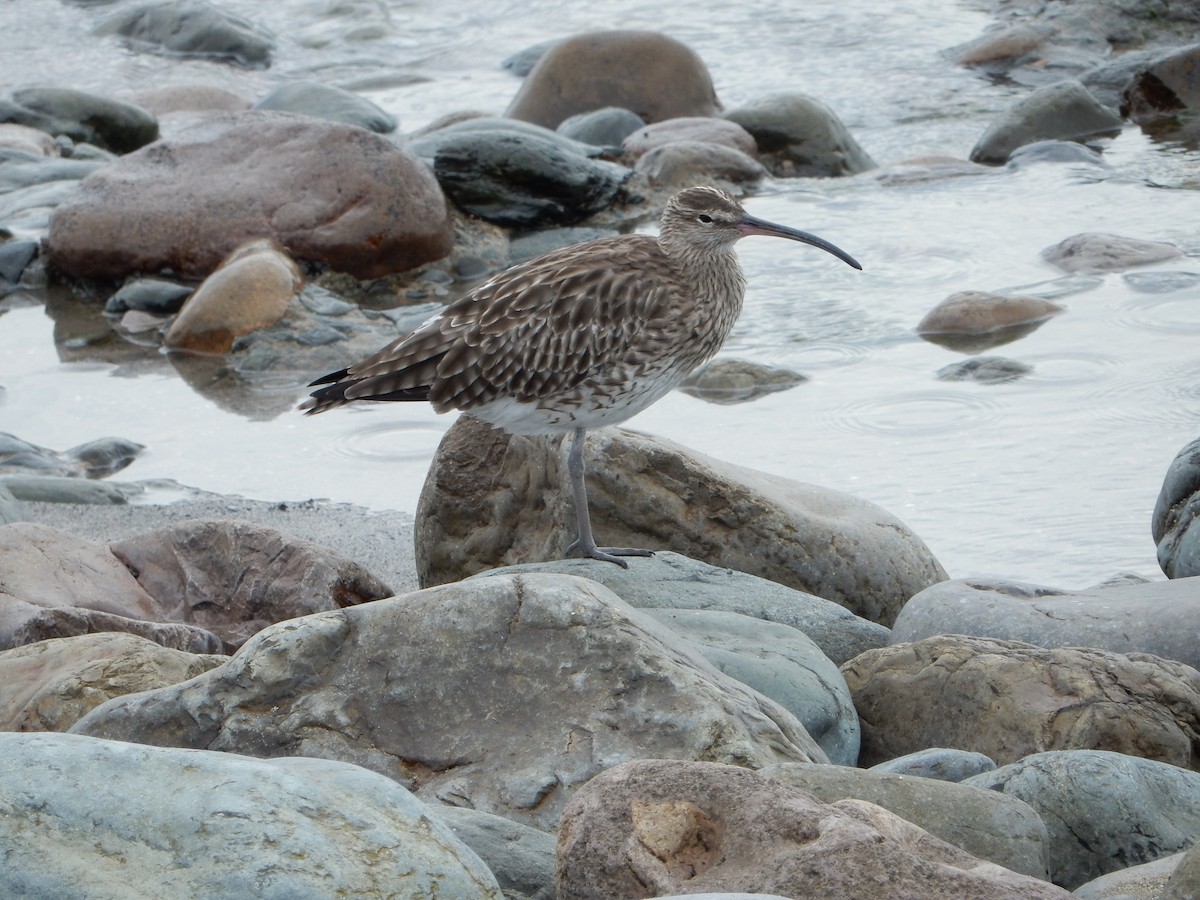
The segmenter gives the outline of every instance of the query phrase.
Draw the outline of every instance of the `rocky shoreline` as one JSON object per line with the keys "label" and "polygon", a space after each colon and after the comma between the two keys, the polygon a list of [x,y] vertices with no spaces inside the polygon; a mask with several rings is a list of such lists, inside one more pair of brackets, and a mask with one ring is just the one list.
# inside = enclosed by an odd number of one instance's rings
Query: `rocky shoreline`
{"label": "rocky shoreline", "polygon": [[[1151,525],[1166,582],[1120,577],[1080,592],[995,578],[951,578],[919,536],[888,511],[844,493],[751,471],[646,434],[610,428],[587,443],[594,527],[607,541],[657,550],[624,570],[603,562],[563,559],[565,450],[554,441],[508,437],[464,416],[444,436],[414,516],[319,501],[265,503],[113,478],[145,448],[111,437],[59,452],[0,434],[0,848],[0,891],[17,896],[435,896],[509,898],[828,896],[852,898],[1187,897],[1200,893],[1200,527],[1200,441],[1183,446],[1165,477]],[[458,112],[400,139],[396,118],[344,90],[290,84],[255,102],[215,88],[151,91],[126,101],[65,89],[23,89],[0,103],[0,304],[31,303],[51,286],[73,304],[104,302],[106,326],[129,354],[169,351],[183,375],[248,416],[294,398],[254,392],[255,380],[310,377],[403,332],[456,291],[528,254],[644,221],[677,186],[703,179],[745,194],[770,177],[860,177],[907,184],[1059,159],[1104,165],[1083,143],[1134,121],[1150,133],[1186,138],[1195,107],[1196,5],[1001,4],[998,29],[947,53],[959,63],[1031,88],[980,139],[969,160],[918,160],[881,170],[819,99],[788,92],[724,111],[701,59],[679,42],[648,31],[582,34],[530,51],[527,77],[504,118]],[[249,69],[270,64],[275,39],[257,25],[193,0],[120,11],[103,26],[139,52],[197,53]],[[916,330],[926,340],[978,351],[1019,339],[1064,310],[1044,298],[963,290],[932,310]],[[1120,271],[1187,253],[1173,245],[1089,232],[1045,248],[1044,261],[1066,273]],[[718,403],[796,384],[796,374],[736,365],[690,386]],[[944,377],[1004,381],[1026,370],[984,356]],[[136,502],[155,491],[187,495],[172,505]],[[198,34],[174,26],[197,15]]]}

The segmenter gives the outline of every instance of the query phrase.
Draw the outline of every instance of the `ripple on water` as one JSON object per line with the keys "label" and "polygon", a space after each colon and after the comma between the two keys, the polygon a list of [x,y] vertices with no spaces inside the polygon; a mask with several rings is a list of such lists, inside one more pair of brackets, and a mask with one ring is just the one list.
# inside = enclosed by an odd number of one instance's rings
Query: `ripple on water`
{"label": "ripple on water", "polygon": [[1146,331],[1173,334],[1185,333],[1189,334],[1200,333],[1200,306],[1194,293],[1190,292],[1140,295],[1122,304],[1114,320],[1117,324]]}
{"label": "ripple on water", "polygon": [[1029,363],[1035,370],[1023,380],[1028,384],[1084,384],[1103,380],[1115,372],[1120,362],[1118,358],[1099,353],[1081,352],[1049,352],[1022,357],[1022,361]]}
{"label": "ripple on water", "polygon": [[979,394],[930,391],[914,391],[887,398],[868,400],[849,404],[834,412],[832,416],[834,422],[847,430],[892,436],[903,435],[931,435],[977,428],[997,418],[1002,407],[999,401]]}
{"label": "ripple on water", "polygon": [[867,358],[868,350],[865,346],[829,341],[806,343],[803,347],[789,350],[787,354],[788,365],[805,370],[819,370],[839,368],[859,363]]}
{"label": "ripple on water", "polygon": [[1136,377],[1121,379],[1079,399],[1084,408],[1090,406],[1098,420],[1114,425],[1165,428],[1173,429],[1188,428],[1194,429],[1200,422],[1200,360],[1144,371]]}
{"label": "ripple on water", "polygon": [[419,461],[429,458],[435,450],[446,430],[425,423],[394,421],[389,421],[352,428],[339,435],[333,445],[333,454],[340,457],[375,462],[392,462]]}

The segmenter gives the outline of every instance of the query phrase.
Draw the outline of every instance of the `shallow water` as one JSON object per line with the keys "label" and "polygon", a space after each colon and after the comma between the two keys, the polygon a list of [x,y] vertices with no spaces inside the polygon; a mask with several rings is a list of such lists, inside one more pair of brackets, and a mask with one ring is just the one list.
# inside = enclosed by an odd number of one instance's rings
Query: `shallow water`
{"label": "shallow water", "polygon": [[[1175,188],[1199,169],[1200,154],[1155,144],[1132,128],[1104,146],[1108,168],[1055,164],[905,185],[884,185],[874,178],[771,182],[748,205],[754,214],[813,231],[844,247],[865,265],[861,274],[808,247],[761,239],[743,241],[741,255],[750,283],[745,312],[723,354],[796,369],[812,379],[794,389],[739,406],[716,406],[676,393],[628,423],[721,459],[859,495],[898,516],[925,540],[952,576],[995,574],[1062,587],[1083,587],[1124,569],[1159,578],[1149,518],[1167,465],[1200,426],[1200,286],[1156,293],[1124,274],[1066,277],[1039,259],[1041,250],[1081,231],[1103,231],[1178,244],[1191,256],[1139,271],[1200,272],[1197,192]],[[327,2],[223,3],[224,7],[267,25],[280,38],[274,66],[258,72],[137,54],[88,33],[111,8],[26,0],[0,6],[8,52],[0,56],[0,87],[58,83],[112,94],[167,83],[205,81],[255,97],[280,81],[308,78],[344,85],[381,75],[430,79],[364,92],[412,130],[450,111],[469,108],[501,114],[520,83],[499,62],[531,44],[595,27],[657,28],[685,41],[703,57],[727,108],[778,90],[802,90],[828,103],[881,166],[928,154],[963,158],[994,116],[1024,89],[999,85],[947,63],[940,51],[979,35],[992,21],[981,12],[938,0],[903,3],[812,0],[780,13],[777,3],[674,3],[619,0],[602,5],[523,4],[359,3],[357,22],[378,22],[382,38],[348,39],[349,21]],[[432,452],[450,421],[416,404],[352,409],[309,419],[290,412],[262,422],[231,414],[195,391],[162,359],[139,365],[62,361],[80,356],[39,306],[0,316],[0,429],[58,450],[109,433],[137,440],[150,448],[120,479],[172,478],[203,489],[261,499],[327,499],[413,511]],[[928,310],[955,291],[1017,288],[1063,303],[1068,310],[1019,341],[988,351],[1034,366],[1033,374],[1006,385],[938,381],[935,372],[964,355],[916,338],[912,328]]]}

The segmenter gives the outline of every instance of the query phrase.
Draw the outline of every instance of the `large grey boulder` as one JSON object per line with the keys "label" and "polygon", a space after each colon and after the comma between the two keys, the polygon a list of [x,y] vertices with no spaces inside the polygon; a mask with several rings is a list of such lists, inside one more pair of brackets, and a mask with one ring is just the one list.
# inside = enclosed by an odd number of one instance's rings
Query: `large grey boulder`
{"label": "large grey boulder", "polygon": [[[947,576],[926,545],[898,519],[871,503],[843,493],[758,472],[713,459],[657,437],[619,428],[607,428],[589,434],[584,451],[592,522],[599,542],[606,545],[671,550],[713,564],[752,574],[837,602],[863,618],[888,626],[910,596]],[[463,415],[446,433],[435,456],[418,504],[416,542],[417,569],[423,586],[454,581],[500,565],[559,559],[576,534],[565,462],[567,442],[548,438],[515,437]]]}
{"label": "large grey boulder", "polygon": [[1082,141],[1089,138],[1119,133],[1123,123],[1117,114],[1102,104],[1077,80],[1065,80],[1039,88],[1018,100],[986,130],[970,153],[971,162],[1003,164],[1018,147],[1037,141],[1055,139]]}
{"label": "large grey boulder", "polygon": [[1159,565],[1168,578],[1177,579],[1200,575],[1200,502],[1200,439],[1196,439],[1184,446],[1173,459],[1166,473],[1152,516],[1152,537],[1156,543]]}
{"label": "large grey boulder", "polygon": [[78,143],[86,143],[117,153],[129,153],[154,141],[159,135],[159,125],[154,115],[140,106],[71,88],[51,87],[29,87],[13,92],[10,104],[0,104],[0,120],[33,126],[56,136],[65,136]]}
{"label": "large grey boulder", "polygon": [[948,746],[982,752],[1003,765],[1042,750],[1106,749],[1193,768],[1200,765],[1200,671],[1174,661],[1143,654],[1126,655],[1083,647],[1047,649],[1023,643],[943,634],[916,642],[866,652],[843,667],[862,725],[862,764],[869,765],[929,747]]}
{"label": "large grey boulder", "polygon": [[796,92],[765,96],[726,113],[724,118],[739,125],[752,135],[757,144],[760,161],[777,177],[833,177],[857,174],[875,168],[877,164],[858,143],[833,110],[815,98]]}
{"label": "large grey boulder", "polygon": [[1154,264],[1183,256],[1183,251],[1168,242],[1150,241],[1106,233],[1088,232],[1072,236],[1042,251],[1041,257],[1048,262],[1069,273],[1088,272],[1117,271],[1137,266]]}
{"label": "large grey boulder", "polygon": [[893,625],[891,643],[908,643],[941,634],[958,634],[1030,643],[1043,647],[1091,647],[1123,653],[1140,652],[1175,660],[1200,669],[1200,643],[1196,640],[1195,623],[1200,620],[1200,578],[1190,577],[1167,582],[1125,583],[1079,590],[1067,590],[995,578],[954,579],[936,584],[917,594],[906,604]]}
{"label": "large grey boulder", "polygon": [[151,0],[144,3],[122,9],[104,21],[97,29],[97,34],[121,36],[135,49],[189,58],[230,62],[250,68],[264,67],[270,64],[275,39],[263,26],[226,11],[204,0]]}
{"label": "large grey boulder", "polygon": [[848,798],[874,803],[970,854],[1016,872],[1042,879],[1048,878],[1049,844],[1046,826],[1037,812],[1026,803],[1013,797],[976,787],[921,777],[878,773],[842,766],[785,764],[766,767],[761,774],[810,793],[827,804]]}
{"label": "large grey boulder", "polygon": [[481,858],[493,873],[507,900],[555,900],[554,884],[555,864],[555,835],[498,816],[465,807],[431,804],[426,808],[429,815],[444,822],[457,837]]}
{"label": "large grey boulder", "polygon": [[0,817],[0,845],[5,849],[0,871],[0,894],[9,897],[316,897],[338,892],[358,897],[425,896],[502,900],[503,895],[487,867],[409,792],[392,781],[354,765],[315,759],[260,760],[223,753],[157,748],[72,735],[0,733],[0,796],[4,796],[4,815]]}
{"label": "large grey boulder", "polygon": [[471,581],[283,622],[258,633],[225,665],[183,684],[108,701],[77,722],[72,731],[99,737],[271,756],[315,756],[357,763],[398,780],[419,796],[499,814],[538,828],[554,828],[563,805],[578,786],[606,768],[634,757],[708,759],[755,767],[786,761],[827,761],[825,755],[790,712],[713,668],[690,644],[594,582],[567,576],[513,575]]}
{"label": "large grey boulder", "polygon": [[980,860],[874,804],[849,798],[826,804],[806,791],[754,771],[715,764],[645,759],[617,766],[597,776],[577,793],[563,814],[558,846],[558,900],[659,897],[670,894],[739,891],[795,897],[831,897],[870,900],[917,898],[924,900],[967,900],[1068,897],[1066,893],[1043,881]]}
{"label": "large grey boulder", "polygon": [[1191,846],[1200,832],[1200,774],[1160,762],[1097,749],[1037,753],[991,772],[968,779],[965,784],[996,790],[1023,800],[1040,813],[1049,830],[1051,879],[1070,890],[1101,875],[1174,854]]}

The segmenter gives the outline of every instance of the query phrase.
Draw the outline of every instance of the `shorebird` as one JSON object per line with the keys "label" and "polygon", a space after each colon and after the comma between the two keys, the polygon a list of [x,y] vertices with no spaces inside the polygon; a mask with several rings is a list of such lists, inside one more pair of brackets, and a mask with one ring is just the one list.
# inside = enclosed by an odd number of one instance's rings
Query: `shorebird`
{"label": "shorebird", "polygon": [[429,401],[439,414],[457,409],[516,435],[573,434],[567,465],[577,523],[577,538],[565,551],[627,567],[624,556],[652,556],[652,551],[597,546],[591,527],[584,475],[583,443],[587,430],[624,422],[665,395],[722,347],[742,309],[746,281],[733,247],[745,235],[766,235],[802,242],[825,250],[859,270],[861,265],[840,248],[811,234],[753,217],[731,195],[711,187],[691,187],[672,196],[662,213],[659,236],[625,235],[598,239],[554,251],[498,273],[405,336],[355,364],[315,380],[309,387],[319,387],[300,408],[311,415],[355,401]]}

